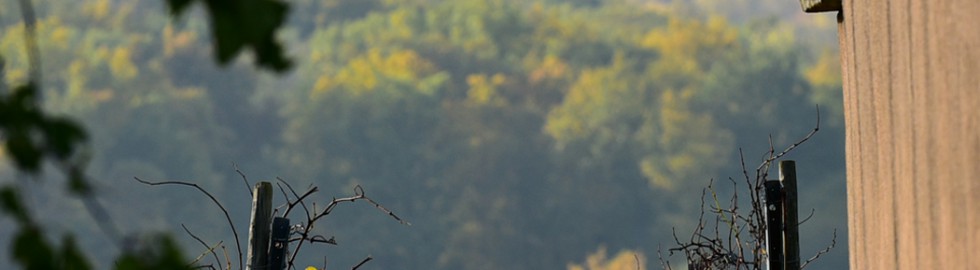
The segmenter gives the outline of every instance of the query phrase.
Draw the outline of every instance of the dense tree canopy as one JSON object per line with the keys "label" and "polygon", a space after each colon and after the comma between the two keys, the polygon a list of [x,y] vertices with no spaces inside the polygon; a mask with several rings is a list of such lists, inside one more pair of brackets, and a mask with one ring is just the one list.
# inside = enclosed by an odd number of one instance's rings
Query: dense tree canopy
{"label": "dense tree canopy", "polygon": [[[397,226],[376,215],[362,215],[357,207],[338,211],[319,234],[336,235],[339,246],[318,247],[300,260],[319,266],[326,255],[332,268],[351,266],[370,253],[379,269],[633,269],[634,258],[654,258],[658,243],[671,243],[671,227],[690,226],[697,213],[700,189],[710,178],[723,179],[739,173],[739,146],[751,164],[767,147],[769,134],[777,146],[789,143],[812,127],[815,104],[821,104],[826,132],[797,158],[813,178],[800,187],[828,195],[803,193],[803,207],[817,207],[815,221],[805,227],[803,242],[823,240],[834,227],[843,229],[843,150],[839,70],[832,42],[806,37],[807,32],[834,31],[824,25],[797,20],[750,19],[746,11],[724,12],[711,8],[715,1],[663,4],[659,1],[377,0],[291,0],[284,17],[261,20],[260,28],[285,23],[275,36],[237,36],[237,44],[214,44],[215,32],[242,19],[237,14],[217,14],[201,5],[182,6],[187,1],[115,0],[60,1],[36,0],[44,79],[40,84],[44,108],[82,122],[91,143],[89,169],[95,192],[124,233],[152,230],[176,232],[182,223],[214,242],[231,238],[221,216],[200,195],[133,184],[131,177],[190,180],[223,198],[237,222],[247,223],[248,196],[231,164],[235,163],[253,179],[285,178],[298,186],[316,184],[328,195],[338,195],[358,184],[414,224],[410,227]],[[94,232],[97,226],[84,214],[53,215],[61,209],[82,209],[80,203],[60,201],[61,189],[36,183],[27,201],[32,212],[53,231]],[[5,61],[3,80],[14,86],[29,79],[28,60],[22,49],[23,29],[14,6],[0,6],[0,51]],[[84,233],[75,239],[81,246],[105,244],[98,233]],[[197,255],[200,245],[175,233],[186,255]],[[834,268],[847,264],[840,250],[838,254],[821,267]],[[1,167],[2,183],[17,176],[15,168]],[[291,65],[292,70],[281,74],[262,73],[256,66],[283,71]],[[114,251],[93,251],[96,258],[112,258]],[[277,52],[280,58],[263,58],[261,51]],[[773,4],[766,0],[752,0],[744,5]],[[170,11],[187,9],[182,16],[170,18]]]}

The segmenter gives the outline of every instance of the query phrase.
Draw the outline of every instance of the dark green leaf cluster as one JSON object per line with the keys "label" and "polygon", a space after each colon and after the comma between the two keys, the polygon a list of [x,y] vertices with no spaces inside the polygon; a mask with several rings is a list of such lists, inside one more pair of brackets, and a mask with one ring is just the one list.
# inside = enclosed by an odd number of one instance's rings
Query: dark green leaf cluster
{"label": "dark green leaf cluster", "polygon": [[49,158],[67,168],[69,175],[69,189],[75,193],[84,194],[88,192],[89,188],[80,171],[84,164],[71,160],[73,154],[80,145],[86,141],[87,135],[83,128],[72,120],[64,117],[52,116],[37,106],[36,95],[37,91],[34,83],[29,84],[15,88],[12,93],[0,97],[0,132],[5,138],[5,146],[18,168],[30,173],[39,173],[43,158]]}
{"label": "dark green leaf cluster", "polygon": [[[168,270],[195,269],[188,264],[179,247],[170,236],[164,235],[160,235],[148,238],[151,242],[146,246],[124,252],[116,261],[114,269],[119,270]],[[215,268],[221,268],[221,266],[212,266]]]}
{"label": "dark green leaf cluster", "polygon": [[[72,270],[82,270],[93,269],[73,237],[69,235],[63,236],[59,245],[51,243],[41,227],[29,216],[28,211],[20,202],[22,201],[12,186],[0,187],[0,209],[6,214],[13,217],[19,228],[10,241],[13,259],[25,269],[30,270],[51,270],[55,269]],[[154,239],[153,243],[139,250],[130,250],[121,255],[114,265],[114,269],[121,270],[176,269],[191,269],[186,263],[177,245],[168,236],[161,236]]]}
{"label": "dark green leaf cluster", "polygon": [[5,214],[12,216],[18,224],[19,228],[10,243],[14,260],[26,269],[32,270],[57,269],[73,269],[82,270],[91,269],[91,267],[78,247],[73,237],[69,236],[63,236],[60,246],[50,243],[40,227],[30,218],[26,208],[22,204],[17,192],[10,186],[0,187],[0,206]]}
{"label": "dark green leaf cluster", "polygon": [[[38,82],[34,76],[27,84],[6,91],[6,78],[0,78],[4,92],[0,93],[0,134],[6,151],[17,169],[35,175],[40,174],[45,160],[50,160],[66,174],[68,190],[88,200],[91,195],[91,187],[85,175],[86,158],[77,156],[76,152],[87,142],[88,135],[82,126],[68,117],[56,116],[41,106]],[[245,48],[251,48],[257,56],[257,65],[279,72],[287,70],[291,64],[282,52],[282,47],[274,38],[276,30],[281,26],[288,9],[286,4],[276,1],[253,1],[246,3],[230,1],[205,1],[208,8],[215,38],[215,48],[218,62],[224,64],[229,62]],[[14,233],[10,247],[14,260],[26,269],[92,269],[71,235],[65,235],[59,245],[50,243],[40,225],[33,219],[14,185],[5,185],[0,188],[0,210],[12,217],[18,225],[18,231]],[[179,247],[167,236],[162,236],[140,250],[126,250],[116,261],[114,269],[190,269],[180,252]],[[173,15],[179,15],[192,1],[168,1]],[[35,20],[30,2],[23,2],[22,8],[30,11],[24,21],[33,28]],[[29,51],[37,51],[35,36],[32,31],[28,36]],[[5,64],[0,57],[0,75],[6,75]]]}
{"label": "dark green leaf cluster", "polygon": [[[243,50],[248,49],[253,50],[258,66],[278,72],[285,72],[291,67],[292,63],[284,54],[282,45],[276,40],[276,31],[282,26],[288,12],[288,6],[284,1],[270,0],[253,0],[245,1],[223,0],[198,0],[205,5],[212,30],[214,51],[219,63],[226,64],[230,62]],[[178,16],[196,1],[192,0],[167,0],[172,15]]]}
{"label": "dark green leaf cluster", "polygon": [[[19,170],[32,174],[39,174],[44,160],[49,159],[65,171],[68,179],[67,186],[72,193],[86,197],[91,195],[91,187],[84,173],[84,159],[72,159],[73,153],[86,142],[87,136],[83,128],[75,122],[65,117],[52,116],[37,105],[37,89],[34,83],[14,88],[13,92],[0,96],[0,132],[5,138],[5,146],[14,163]],[[62,237],[60,244],[51,243],[43,229],[31,216],[16,188],[12,185],[0,186],[0,211],[13,218],[19,227],[10,242],[10,247],[14,260],[27,270],[47,270],[51,269],[82,270],[93,269],[73,237],[69,234]],[[169,237],[163,236],[144,250],[128,251],[117,260],[114,269],[125,270],[150,269],[190,269],[186,264],[176,244]]]}

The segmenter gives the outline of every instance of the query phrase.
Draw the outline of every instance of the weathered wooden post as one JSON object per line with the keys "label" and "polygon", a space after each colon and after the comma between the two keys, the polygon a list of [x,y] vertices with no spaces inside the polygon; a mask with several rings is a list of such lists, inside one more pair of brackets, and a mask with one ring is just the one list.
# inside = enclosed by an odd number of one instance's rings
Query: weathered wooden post
{"label": "weathered wooden post", "polygon": [[253,197],[252,208],[249,231],[249,237],[246,270],[267,270],[269,265],[268,262],[268,255],[270,239],[270,230],[272,210],[272,187],[270,182],[258,182],[253,189]]}
{"label": "weathered wooden post", "polygon": [[785,269],[800,270],[800,249],[799,236],[797,179],[796,174],[795,162],[791,160],[784,160],[779,163],[780,177],[783,187],[784,200],[783,201],[784,205],[785,241]]}
{"label": "weathered wooden post", "polygon": [[767,247],[769,270],[784,270],[783,225],[783,199],[781,183],[777,180],[766,180],[764,184],[765,186],[765,200],[767,228],[767,239],[766,243]]}

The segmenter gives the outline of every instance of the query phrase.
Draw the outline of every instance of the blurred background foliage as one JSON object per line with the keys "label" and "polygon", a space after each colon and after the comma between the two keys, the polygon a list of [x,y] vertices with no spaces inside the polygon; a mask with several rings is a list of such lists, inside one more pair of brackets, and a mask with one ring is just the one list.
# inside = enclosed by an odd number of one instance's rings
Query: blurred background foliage
{"label": "blurred background foliage", "polygon": [[[270,62],[245,53],[223,68],[215,64],[205,8],[190,5],[188,13],[172,21],[163,1],[139,0],[34,1],[38,14],[38,38],[42,55],[44,108],[82,122],[91,142],[90,175],[95,196],[107,206],[114,223],[126,234],[149,231],[171,231],[188,257],[203,249],[178,229],[182,223],[211,243],[232,238],[218,209],[199,194],[181,188],[152,188],[133,182],[132,177],[194,181],[223,200],[242,229],[248,221],[249,196],[231,163],[235,163],[254,181],[283,177],[295,186],[320,185],[322,201],[345,195],[358,183],[374,198],[414,224],[402,227],[360,204],[340,209],[321,228],[320,234],[336,235],[339,246],[308,248],[299,261],[344,267],[372,254],[371,269],[634,269],[636,257],[649,269],[659,246],[671,247],[673,226],[682,235],[695,223],[700,207],[700,190],[709,180],[739,176],[739,147],[751,166],[761,159],[771,136],[777,147],[790,144],[814,126],[816,104],[822,107],[823,127],[817,137],[788,157],[799,161],[801,210],[817,209],[814,218],[801,227],[804,257],[828,244],[832,229],[846,230],[842,104],[833,15],[803,14],[794,1],[758,0],[721,1],[595,0],[294,0],[278,37],[292,62]],[[23,182],[27,207],[49,231],[75,233],[77,244],[94,257],[92,264],[101,269],[120,252],[105,238],[79,201],[65,198],[65,191],[51,181]],[[17,5],[0,7],[0,52],[6,59],[4,79],[11,84],[23,84],[29,75]],[[847,247],[840,247],[811,267],[838,270],[847,266]],[[281,74],[262,73],[252,63],[292,65],[292,70]],[[5,162],[0,169],[3,183],[23,176]],[[8,219],[0,219],[0,236],[12,235]],[[10,265],[9,251],[0,252],[0,264]]]}

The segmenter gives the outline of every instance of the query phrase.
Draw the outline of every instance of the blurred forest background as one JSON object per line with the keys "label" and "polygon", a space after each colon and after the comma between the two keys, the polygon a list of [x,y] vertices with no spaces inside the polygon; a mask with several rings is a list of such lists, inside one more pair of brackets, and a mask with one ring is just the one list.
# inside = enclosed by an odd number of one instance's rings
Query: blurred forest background
{"label": "blurred forest background", "polygon": [[[402,226],[365,204],[342,205],[317,232],[336,236],[339,246],[306,247],[298,265],[321,265],[325,255],[331,268],[352,266],[369,254],[375,258],[366,269],[633,269],[634,251],[649,270],[658,268],[657,249],[673,247],[672,228],[686,237],[699,216],[701,188],[710,180],[740,176],[738,149],[743,148],[749,167],[761,161],[771,135],[778,149],[787,146],[813,128],[819,103],[823,120],[820,134],[787,157],[798,161],[802,216],[815,209],[814,217],[801,227],[804,259],[829,244],[833,229],[840,230],[839,243],[847,243],[841,86],[834,14],[804,14],[797,1],[781,0],[532,0],[292,0],[288,24],[279,34],[296,64],[291,72],[280,75],[254,69],[247,56],[224,69],[213,63],[207,21],[200,8],[173,21],[158,0],[33,0],[38,13],[45,107],[80,120],[92,135],[90,171],[97,196],[124,233],[170,231],[192,257],[204,250],[179,228],[182,223],[211,243],[233,239],[219,209],[195,190],[177,187],[148,187],[132,181],[134,176],[149,180],[184,180],[199,184],[223,200],[241,232],[247,231],[249,195],[232,164],[236,163],[252,182],[282,177],[295,186],[319,185],[318,202],[352,194],[353,185],[361,185],[369,195],[414,225]],[[80,202],[67,194],[57,181],[26,182],[31,211],[54,233],[73,232],[89,254],[106,261],[119,252],[99,230]],[[6,81],[25,82],[28,71],[18,5],[0,5],[0,53],[6,57]],[[810,269],[846,269],[847,246],[841,244]],[[25,177],[3,161],[0,182]],[[0,219],[0,239],[11,234],[9,220]],[[0,248],[0,265],[11,265],[6,246]],[[670,259],[683,263],[682,254]]]}

